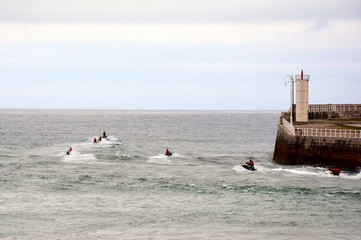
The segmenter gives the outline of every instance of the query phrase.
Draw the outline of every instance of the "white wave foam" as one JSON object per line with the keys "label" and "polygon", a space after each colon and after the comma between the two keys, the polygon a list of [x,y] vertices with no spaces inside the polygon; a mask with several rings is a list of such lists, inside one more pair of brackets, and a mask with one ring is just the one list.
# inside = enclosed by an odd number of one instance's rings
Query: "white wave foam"
{"label": "white wave foam", "polygon": [[173,157],[180,158],[184,157],[183,156],[177,153],[173,153],[172,156]]}
{"label": "white wave foam", "polygon": [[300,175],[312,175],[314,176],[318,174],[316,173],[311,171],[306,168],[299,168],[293,169],[281,168],[282,167],[274,169],[272,170],[280,172],[284,172]]}
{"label": "white wave foam", "polygon": [[353,174],[349,174],[343,173],[341,172],[339,176],[342,178],[356,180],[361,180],[361,172],[354,175]]}
{"label": "white wave foam", "polygon": [[[249,172],[253,172],[255,171],[251,171],[246,169],[241,165],[237,165],[235,166],[234,166],[232,170],[235,170],[237,172],[246,172],[244,173]],[[257,166],[256,170],[257,172],[259,168]]]}
{"label": "white wave foam", "polygon": [[163,154],[157,154],[159,155],[149,157],[148,163],[165,164],[172,164],[171,157],[169,157]]}
{"label": "white wave foam", "polygon": [[74,151],[71,151],[73,152],[69,155],[65,155],[63,159],[64,162],[73,163],[93,163],[97,161],[95,155],[91,154],[82,154],[78,152]]}
{"label": "white wave foam", "polygon": [[290,173],[296,175],[304,175],[322,177],[336,177],[348,179],[360,180],[361,178],[361,173],[355,174],[357,175],[352,175],[341,171],[340,175],[338,176],[333,175],[327,168],[319,167],[312,167],[292,168],[284,168],[280,167],[278,168],[272,169],[273,171]]}
{"label": "white wave foam", "polygon": [[98,143],[105,144],[116,145],[121,144],[118,140],[118,138],[114,136],[108,136],[107,138],[103,138],[102,141],[101,141]]}
{"label": "white wave foam", "polygon": [[102,141],[95,143],[93,141],[94,138],[90,138],[85,141],[85,142],[74,144],[72,145],[76,148],[87,149],[97,147],[109,147],[115,145],[119,145],[121,144],[115,136],[108,136],[107,138],[103,138]]}
{"label": "white wave foam", "polygon": [[237,166],[234,166],[232,170],[239,172],[246,172],[247,170],[240,165],[235,165]]}

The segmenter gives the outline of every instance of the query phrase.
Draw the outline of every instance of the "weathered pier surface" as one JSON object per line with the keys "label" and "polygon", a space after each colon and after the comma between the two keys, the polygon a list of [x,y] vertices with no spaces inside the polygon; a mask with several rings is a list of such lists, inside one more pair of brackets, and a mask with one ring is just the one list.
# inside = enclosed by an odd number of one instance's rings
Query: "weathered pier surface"
{"label": "weathered pier surface", "polygon": [[361,167],[361,105],[341,105],[330,104],[326,105],[309,105],[309,122],[298,123],[296,118],[293,124],[290,123],[290,112],[282,113],[278,127],[273,160],[279,164],[290,165],[312,165],[335,166],[353,170]]}

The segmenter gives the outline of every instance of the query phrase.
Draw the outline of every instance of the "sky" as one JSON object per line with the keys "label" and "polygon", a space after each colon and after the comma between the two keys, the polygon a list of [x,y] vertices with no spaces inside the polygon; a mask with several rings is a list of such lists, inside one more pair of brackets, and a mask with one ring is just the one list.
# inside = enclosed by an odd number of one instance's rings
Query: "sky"
{"label": "sky", "polygon": [[361,104],[361,0],[304,0],[300,1],[280,0],[53,0],[0,0],[0,108],[11,109],[197,109],[214,110],[287,110],[290,105],[290,88],[286,83],[303,69],[305,74],[310,74],[309,87],[309,104]]}

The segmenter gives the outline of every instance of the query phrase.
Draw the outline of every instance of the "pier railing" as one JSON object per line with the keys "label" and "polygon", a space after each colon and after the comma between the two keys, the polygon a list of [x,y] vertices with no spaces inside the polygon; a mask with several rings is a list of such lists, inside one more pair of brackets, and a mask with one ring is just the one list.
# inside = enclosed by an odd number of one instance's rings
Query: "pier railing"
{"label": "pier railing", "polygon": [[361,104],[310,104],[309,107],[309,111],[310,113],[325,112],[356,112],[361,110]]}
{"label": "pier railing", "polygon": [[298,136],[305,136],[324,137],[330,137],[349,138],[361,138],[361,131],[359,130],[352,130],[336,129],[332,129],[312,128],[295,128],[295,134]]}
{"label": "pier railing", "polygon": [[288,122],[285,118],[282,118],[282,124],[285,130],[291,135],[295,135],[295,129],[293,125]]}
{"label": "pier railing", "polygon": [[287,131],[288,134],[298,136],[303,136],[324,137],[330,137],[349,138],[361,138],[361,130],[354,130],[338,129],[334,129],[312,128],[296,128],[291,124],[284,118],[283,117],[281,123],[283,128]]}

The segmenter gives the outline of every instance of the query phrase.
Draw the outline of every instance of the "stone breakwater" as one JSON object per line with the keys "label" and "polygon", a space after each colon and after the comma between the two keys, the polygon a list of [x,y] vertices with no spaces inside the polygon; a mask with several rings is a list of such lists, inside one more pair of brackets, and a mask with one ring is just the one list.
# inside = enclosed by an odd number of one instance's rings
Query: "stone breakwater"
{"label": "stone breakwater", "polygon": [[296,132],[293,134],[281,124],[279,124],[278,128],[273,159],[277,163],[285,165],[312,165],[335,166],[352,170],[354,170],[361,167],[361,137],[343,137],[306,136],[305,136],[300,132]]}

